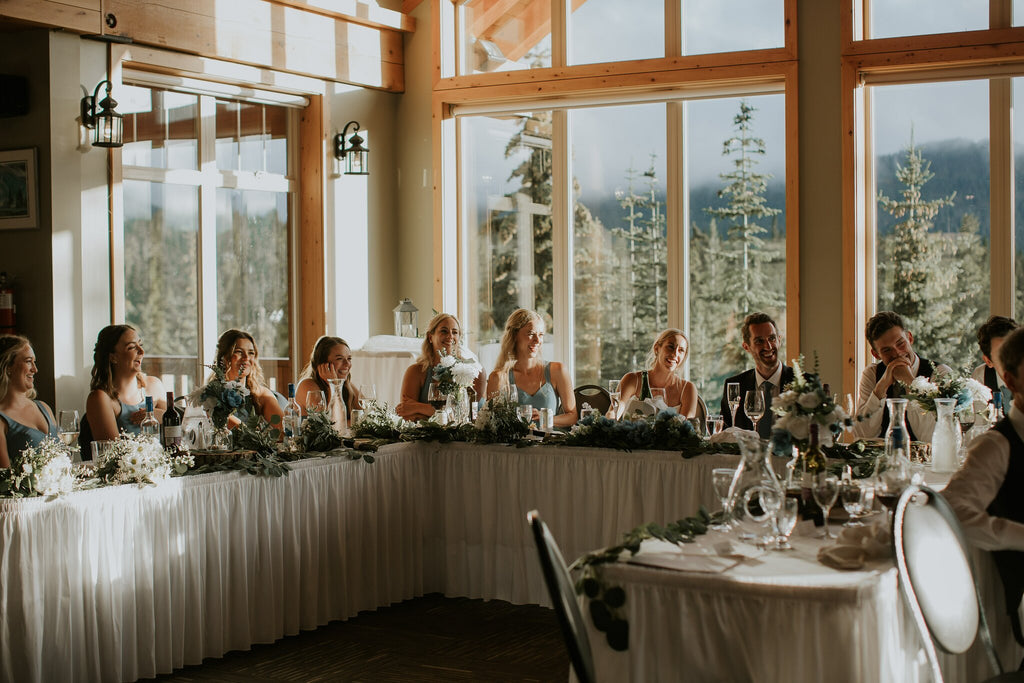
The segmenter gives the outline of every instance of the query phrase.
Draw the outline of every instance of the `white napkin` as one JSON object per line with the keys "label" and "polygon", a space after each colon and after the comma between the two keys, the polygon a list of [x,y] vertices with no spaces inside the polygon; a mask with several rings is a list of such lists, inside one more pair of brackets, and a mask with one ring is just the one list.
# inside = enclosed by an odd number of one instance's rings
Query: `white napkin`
{"label": "white napkin", "polygon": [[867,560],[887,558],[891,555],[891,535],[887,524],[884,520],[862,526],[852,527],[844,527],[835,542],[819,549],[817,557],[819,562],[835,569],[852,570],[861,569]]}
{"label": "white napkin", "polygon": [[644,416],[654,416],[659,412],[669,408],[661,397],[651,398],[641,401],[634,396],[629,402],[623,414],[624,417],[630,417],[638,413]]}
{"label": "white napkin", "polygon": [[714,444],[725,443],[739,443],[739,438],[743,435],[751,435],[756,438],[760,438],[758,434],[751,430],[746,430],[733,426],[719,432],[710,438],[710,443]]}

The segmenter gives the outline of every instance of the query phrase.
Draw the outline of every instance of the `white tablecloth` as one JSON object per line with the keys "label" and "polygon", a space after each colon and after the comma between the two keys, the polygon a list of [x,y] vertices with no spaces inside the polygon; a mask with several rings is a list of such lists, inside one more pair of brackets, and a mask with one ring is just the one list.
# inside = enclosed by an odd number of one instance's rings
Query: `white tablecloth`
{"label": "white tablecloth", "polygon": [[[0,500],[0,681],[129,681],[158,674],[359,613],[430,592],[550,605],[524,514],[538,508],[568,558],[617,542],[623,532],[645,522],[673,520],[694,513],[701,502],[713,506],[712,467],[737,464],[737,456],[702,456],[688,461],[670,452],[620,452],[601,449],[489,446],[419,443],[387,445],[371,465],[342,456],[296,462],[287,477],[270,479],[230,472],[184,477],[148,489],[123,486],[76,493],[52,503],[40,499]],[[738,602],[785,646],[800,647],[800,638],[839,609],[829,601],[805,601],[802,596],[716,596],[693,590],[692,601],[714,611],[717,601]],[[672,575],[631,593],[631,609],[648,603],[662,610],[649,627],[633,616],[634,641],[650,632],[653,642],[677,647],[681,639],[699,638],[682,617],[662,606],[685,575]],[[892,602],[861,614],[871,595],[896,589],[885,572],[850,590],[844,609],[859,623],[891,624]],[[793,620],[769,611],[787,605]],[[730,637],[737,647],[755,638]]]}

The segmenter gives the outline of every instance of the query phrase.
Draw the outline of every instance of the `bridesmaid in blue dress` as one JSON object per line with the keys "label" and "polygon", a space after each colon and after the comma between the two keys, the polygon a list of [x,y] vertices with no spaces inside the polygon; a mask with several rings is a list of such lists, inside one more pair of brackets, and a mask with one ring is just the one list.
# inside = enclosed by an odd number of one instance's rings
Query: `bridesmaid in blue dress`
{"label": "bridesmaid in blue dress", "polygon": [[[421,354],[406,371],[403,377],[400,402],[396,407],[396,413],[407,420],[414,421],[431,417],[435,411],[434,407],[428,402],[430,385],[433,379],[433,369],[440,362],[441,351],[461,357],[462,328],[456,317],[446,313],[438,313],[429,323],[421,349]],[[474,382],[473,388],[477,396],[481,395],[484,385],[482,371]]]}
{"label": "bridesmaid in blue dress", "polygon": [[554,426],[571,426],[577,422],[577,411],[573,386],[565,366],[558,362],[546,363],[541,354],[545,329],[544,321],[536,312],[525,309],[517,309],[507,319],[496,366],[488,378],[487,396],[493,396],[506,389],[512,384],[516,386],[520,405],[530,404],[534,407],[533,420],[538,421],[540,408],[548,408],[555,411]]}
{"label": "bridesmaid in blue dress", "polygon": [[[283,419],[283,412],[277,398],[266,383],[258,357],[258,350],[253,337],[249,333],[235,329],[230,329],[222,334],[218,340],[216,351],[217,362],[225,369],[226,380],[241,380],[249,390],[254,408],[267,422],[271,422],[274,414]],[[233,428],[249,417],[248,412],[239,408],[229,417],[228,426]]]}
{"label": "bridesmaid in blue dress", "polygon": [[35,446],[47,436],[57,437],[58,430],[50,408],[43,402],[35,399],[34,377],[37,371],[34,353],[27,338],[15,335],[1,335],[0,340],[0,468],[10,468],[10,457],[28,447]]}
{"label": "bridesmaid in blue dress", "polygon": [[147,395],[154,398],[154,415],[159,422],[166,408],[166,393],[161,379],[142,373],[142,361],[145,354],[141,337],[133,325],[109,325],[99,332],[93,354],[94,364],[91,372],[90,393],[87,398],[85,419],[89,425],[81,430],[87,435],[85,441],[79,434],[84,459],[89,457],[89,440],[114,440],[121,432],[136,433],[141,432],[140,424],[145,415],[145,399]]}

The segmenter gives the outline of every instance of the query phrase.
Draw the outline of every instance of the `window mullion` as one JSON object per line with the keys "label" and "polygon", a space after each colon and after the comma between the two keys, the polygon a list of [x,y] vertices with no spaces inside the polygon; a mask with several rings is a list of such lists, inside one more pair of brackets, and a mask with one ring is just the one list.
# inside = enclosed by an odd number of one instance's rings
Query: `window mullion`
{"label": "window mullion", "polygon": [[552,290],[553,300],[552,305],[556,342],[555,356],[564,360],[571,379],[575,377],[574,339],[575,335],[574,300],[573,234],[574,228],[572,186],[572,176],[569,131],[569,113],[564,111],[553,111],[552,116],[552,250],[553,275]]}
{"label": "window mullion", "polygon": [[[217,180],[219,176],[216,166],[215,150],[216,130],[216,100],[210,96],[200,96],[199,101],[199,163],[201,174],[199,205],[200,220],[198,230],[198,313],[199,319],[197,356],[208,366],[214,362],[214,347],[218,334],[217,283],[216,202]],[[204,373],[200,372],[198,376],[202,377]]]}
{"label": "window mullion", "polygon": [[990,310],[992,314],[1014,316],[1014,259],[1013,228],[1014,186],[1012,117],[1012,78],[994,78],[989,81],[990,153],[990,298]]}
{"label": "window mullion", "polygon": [[[689,323],[689,240],[688,195],[686,191],[684,141],[686,104],[682,102],[668,102],[666,106],[666,133],[667,175],[666,184],[667,202],[666,229],[668,309],[667,325],[688,331]],[[687,357],[687,374],[689,366]]]}

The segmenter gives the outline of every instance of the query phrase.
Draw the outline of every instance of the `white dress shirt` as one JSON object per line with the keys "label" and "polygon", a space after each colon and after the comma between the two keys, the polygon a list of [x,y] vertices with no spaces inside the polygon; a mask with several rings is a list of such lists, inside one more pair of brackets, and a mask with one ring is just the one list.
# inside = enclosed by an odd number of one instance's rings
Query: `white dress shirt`
{"label": "white dress shirt", "polygon": [[780,392],[780,387],[783,364],[779,362],[774,373],[769,377],[766,378],[761,376],[760,372],[756,368],[754,373],[756,384],[756,389],[761,392],[763,383],[770,381],[773,385],[772,394],[772,398],[777,397]]}
{"label": "white dress shirt", "polygon": [[[971,544],[985,550],[1024,550],[1024,524],[1004,518],[989,515],[987,509],[996,496],[1004,481],[1009,466],[1010,446],[1005,436],[994,428],[973,439],[969,447],[965,464],[954,475],[942,493],[955,511]],[[1008,419],[1018,435],[1024,437],[1024,414],[1013,404]]]}
{"label": "white dress shirt", "polygon": [[[885,398],[879,399],[875,394],[877,363],[873,363],[864,369],[859,386],[858,411],[859,418],[854,423],[853,432],[855,436],[862,438],[875,438],[883,436],[881,429],[885,406]],[[937,415],[923,409],[913,401],[909,401],[906,412],[906,421],[918,441],[931,441]],[[934,364],[934,377],[952,372],[950,368],[943,364]],[[915,360],[909,369],[916,378],[920,365],[920,357],[915,355]]]}

